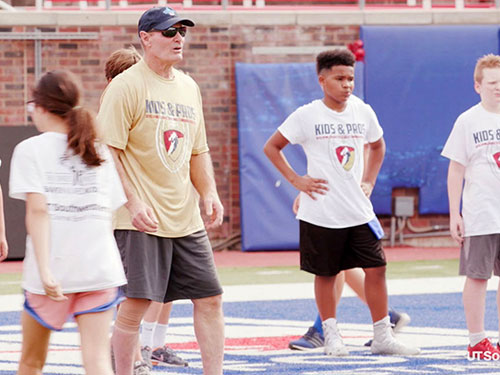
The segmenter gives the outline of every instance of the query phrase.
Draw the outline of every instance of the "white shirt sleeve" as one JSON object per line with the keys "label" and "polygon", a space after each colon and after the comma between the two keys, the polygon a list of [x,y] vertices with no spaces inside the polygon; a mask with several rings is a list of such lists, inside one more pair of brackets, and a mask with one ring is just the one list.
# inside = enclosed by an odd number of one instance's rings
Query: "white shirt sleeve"
{"label": "white shirt sleeve", "polygon": [[278,131],[292,144],[299,144],[303,142],[305,138],[302,129],[302,123],[301,118],[299,112],[300,108],[291,114],[290,114],[286,120],[279,126]]}
{"label": "white shirt sleeve", "polygon": [[463,120],[459,117],[456,121],[450,134],[446,142],[442,151],[441,155],[449,159],[457,162],[465,166],[468,164],[468,159],[465,135],[464,133],[465,129],[465,124]]}
{"label": "white shirt sleeve", "polygon": [[14,150],[11,162],[9,185],[9,196],[12,198],[26,200],[26,193],[37,193],[44,194],[42,175],[42,173],[37,165],[37,159],[34,148],[30,146],[29,142],[24,141],[18,144]]}
{"label": "white shirt sleeve", "polygon": [[368,119],[369,119],[367,132],[366,135],[366,142],[371,143],[378,141],[383,135],[383,130],[379,123],[378,119],[374,111],[370,105],[366,104],[365,103]]}

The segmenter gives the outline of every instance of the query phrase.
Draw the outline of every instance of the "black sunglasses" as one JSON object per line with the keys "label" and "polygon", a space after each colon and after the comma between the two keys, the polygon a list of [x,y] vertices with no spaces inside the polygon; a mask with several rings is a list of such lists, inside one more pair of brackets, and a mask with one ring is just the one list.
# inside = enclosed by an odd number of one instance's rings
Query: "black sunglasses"
{"label": "black sunglasses", "polygon": [[178,32],[184,38],[187,32],[187,27],[183,26],[181,27],[170,27],[164,30],[160,31],[160,32],[164,37],[169,38],[173,38]]}

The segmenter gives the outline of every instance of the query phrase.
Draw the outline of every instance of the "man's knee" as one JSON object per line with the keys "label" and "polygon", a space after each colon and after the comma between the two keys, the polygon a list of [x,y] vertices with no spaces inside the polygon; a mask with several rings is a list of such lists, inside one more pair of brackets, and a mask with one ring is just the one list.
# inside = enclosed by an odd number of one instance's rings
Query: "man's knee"
{"label": "man's knee", "polygon": [[222,295],[215,295],[217,296],[205,297],[207,298],[193,299],[192,301],[196,309],[198,309],[204,311],[218,311],[222,310]]}
{"label": "man's knee", "polygon": [[120,305],[115,323],[115,326],[123,331],[132,333],[139,331],[141,322],[144,314],[146,310],[149,305],[150,301],[146,300],[127,300]]}

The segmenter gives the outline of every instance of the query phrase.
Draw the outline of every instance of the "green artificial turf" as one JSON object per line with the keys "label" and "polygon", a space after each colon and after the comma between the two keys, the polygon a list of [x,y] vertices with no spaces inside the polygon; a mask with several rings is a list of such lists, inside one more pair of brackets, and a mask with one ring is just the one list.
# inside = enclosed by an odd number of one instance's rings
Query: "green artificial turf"
{"label": "green artificial turf", "polygon": [[0,275],[0,295],[7,294],[17,294],[21,293],[21,273],[5,273]]}
{"label": "green artificial turf", "polygon": [[[313,282],[313,275],[307,273],[299,270],[298,266],[296,267],[269,267],[265,268],[251,267],[224,267],[218,269],[220,278],[223,285],[254,284],[283,283]],[[392,279],[401,278],[432,277],[446,277],[458,275],[458,260],[426,260],[403,262],[389,262],[387,270],[387,277]]]}
{"label": "green artificial turf", "polygon": [[[292,283],[313,282],[313,275],[307,273],[299,270],[298,266],[294,267],[222,267],[218,268],[220,278],[223,285],[267,284],[282,283]],[[387,270],[387,277],[392,279],[405,278],[430,277],[440,277],[457,276],[458,272],[458,260],[454,259],[452,260],[428,260],[397,262],[389,262]],[[14,294],[21,293],[21,286],[20,288],[21,277],[21,273],[6,273],[0,275],[0,294]]]}

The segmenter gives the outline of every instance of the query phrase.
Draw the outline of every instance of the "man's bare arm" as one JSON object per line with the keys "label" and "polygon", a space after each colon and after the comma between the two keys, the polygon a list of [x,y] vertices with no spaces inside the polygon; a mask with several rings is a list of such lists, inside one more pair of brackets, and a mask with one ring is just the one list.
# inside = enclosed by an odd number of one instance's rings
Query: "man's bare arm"
{"label": "man's bare arm", "polygon": [[158,221],[154,214],[153,210],[138,197],[135,190],[129,180],[127,176],[120,160],[119,155],[122,151],[113,147],[109,147],[126,196],[128,201],[125,205],[129,212],[132,220],[132,224],[141,232],[156,232],[158,229]]}
{"label": "man's bare arm", "polygon": [[217,191],[213,168],[210,153],[206,152],[192,156],[190,162],[190,178],[193,185],[200,195],[205,212],[210,219],[210,221],[206,224],[206,228],[209,229],[220,226],[222,224],[223,220],[224,209],[219,197]]}

